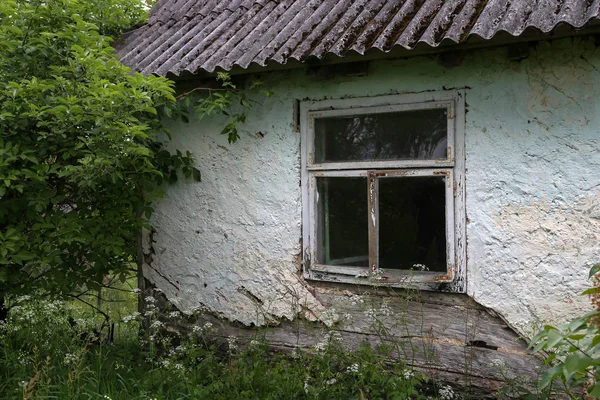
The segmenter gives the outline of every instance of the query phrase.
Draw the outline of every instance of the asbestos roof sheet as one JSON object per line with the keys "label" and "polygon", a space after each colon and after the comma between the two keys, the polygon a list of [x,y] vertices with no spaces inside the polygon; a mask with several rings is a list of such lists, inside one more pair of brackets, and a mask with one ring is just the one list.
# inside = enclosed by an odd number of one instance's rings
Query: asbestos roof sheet
{"label": "asbestos roof sheet", "polygon": [[118,53],[124,63],[141,73],[162,75],[173,74],[177,76],[185,72],[195,73],[201,71],[229,70],[235,66],[246,68],[253,63],[263,66],[273,62],[283,64],[292,59],[303,62],[312,56],[321,59],[328,55],[343,57],[353,52],[361,55],[374,48],[386,53],[398,46],[411,51],[415,46],[424,44],[434,48],[441,44],[462,43],[474,35],[484,40],[489,40],[501,31],[517,37],[530,28],[546,34],[561,24],[567,24],[575,28],[581,28],[600,17],[600,0],[161,0],[151,10],[147,24],[130,33],[118,49]]}

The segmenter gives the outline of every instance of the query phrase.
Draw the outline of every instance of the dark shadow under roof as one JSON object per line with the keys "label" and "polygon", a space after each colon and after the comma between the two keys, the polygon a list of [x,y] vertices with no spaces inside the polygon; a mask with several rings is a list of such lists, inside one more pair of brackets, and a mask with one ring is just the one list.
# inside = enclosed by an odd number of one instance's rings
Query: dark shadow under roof
{"label": "dark shadow under roof", "polygon": [[353,52],[362,55],[368,50],[377,49],[386,53],[399,46],[409,51],[422,44],[435,48],[444,43],[459,44],[474,36],[486,42],[502,31],[516,37],[522,35],[524,31],[534,29],[545,34],[562,24],[580,29],[600,18],[600,0],[161,0],[152,8],[147,24],[129,33],[117,51],[123,62],[135,70],[147,74],[179,76],[183,73],[212,72],[219,69],[229,71],[234,67],[247,68],[253,63],[262,66],[273,63],[285,64],[292,59],[303,63],[313,56],[320,60],[329,55],[344,57]]}

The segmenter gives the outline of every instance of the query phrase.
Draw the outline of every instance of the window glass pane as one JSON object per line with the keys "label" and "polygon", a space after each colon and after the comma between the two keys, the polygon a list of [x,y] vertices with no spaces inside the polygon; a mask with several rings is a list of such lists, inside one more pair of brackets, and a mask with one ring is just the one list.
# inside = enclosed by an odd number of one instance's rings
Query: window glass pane
{"label": "window glass pane", "polygon": [[443,272],[447,270],[446,261],[445,180],[442,176],[427,177],[381,178],[379,182],[379,267],[385,269],[399,269],[408,270],[417,264],[425,265],[429,271]]}
{"label": "window glass pane", "polygon": [[354,266],[368,266],[368,215],[367,178],[330,177],[317,178],[317,222],[318,226],[317,237],[318,246],[317,253],[318,263],[329,265]]}
{"label": "window glass pane", "polygon": [[447,108],[360,115],[331,117],[315,119],[315,163],[356,161],[399,160],[430,160],[447,159]]}

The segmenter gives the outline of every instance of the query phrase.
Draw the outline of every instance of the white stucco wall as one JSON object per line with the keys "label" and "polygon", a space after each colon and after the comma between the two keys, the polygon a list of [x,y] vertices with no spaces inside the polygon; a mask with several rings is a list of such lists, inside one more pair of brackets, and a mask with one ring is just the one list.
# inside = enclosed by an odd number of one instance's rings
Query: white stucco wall
{"label": "white stucco wall", "polygon": [[164,198],[157,204],[154,225],[152,265],[146,268],[146,274],[172,301],[184,310],[201,304],[223,317],[248,324],[293,317],[298,310],[310,317],[321,317],[324,310],[311,294],[311,287],[301,277],[299,261],[301,244],[300,134],[293,131],[293,100],[355,97],[461,88],[466,89],[466,199],[468,255],[468,293],[480,303],[493,309],[525,334],[542,322],[560,322],[590,306],[579,294],[586,287],[589,265],[600,260],[600,76],[600,53],[588,38],[539,43],[522,62],[508,61],[505,48],[482,50],[470,54],[459,67],[447,70],[430,57],[372,62],[367,76],[317,80],[300,70],[266,74],[260,78],[275,95],[254,108],[242,130],[240,143],[231,146],[219,132],[225,120],[217,118],[173,126],[174,147],[194,152],[202,177],[202,183],[182,183],[169,188]]}

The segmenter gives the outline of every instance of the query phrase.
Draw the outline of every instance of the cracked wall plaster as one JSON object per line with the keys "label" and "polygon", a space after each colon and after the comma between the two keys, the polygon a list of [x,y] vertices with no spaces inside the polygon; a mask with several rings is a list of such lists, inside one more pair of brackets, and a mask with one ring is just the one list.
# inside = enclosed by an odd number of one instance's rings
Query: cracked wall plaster
{"label": "cracked wall plaster", "polygon": [[505,48],[472,52],[459,67],[447,70],[428,57],[372,62],[367,76],[315,81],[302,70],[266,74],[262,77],[265,87],[275,93],[272,98],[262,99],[248,115],[248,122],[241,127],[242,139],[235,145],[227,144],[226,137],[218,134],[226,120],[218,118],[173,126],[173,147],[194,152],[203,182],[183,182],[169,188],[165,196],[155,207],[152,265],[145,269],[146,276],[163,290],[169,299],[184,310],[201,304],[222,317],[249,325],[293,317],[299,312],[311,319],[328,316],[299,272],[298,258],[301,248],[300,134],[293,130],[293,100],[371,96],[466,87],[466,197],[468,256],[468,293],[480,303],[495,310],[522,333],[527,333],[543,322],[560,322],[589,307],[587,299],[578,295],[587,285],[588,266],[600,260],[600,161],[599,142],[600,55],[592,40],[577,38],[537,44],[527,59],[517,62],[507,60]]}

